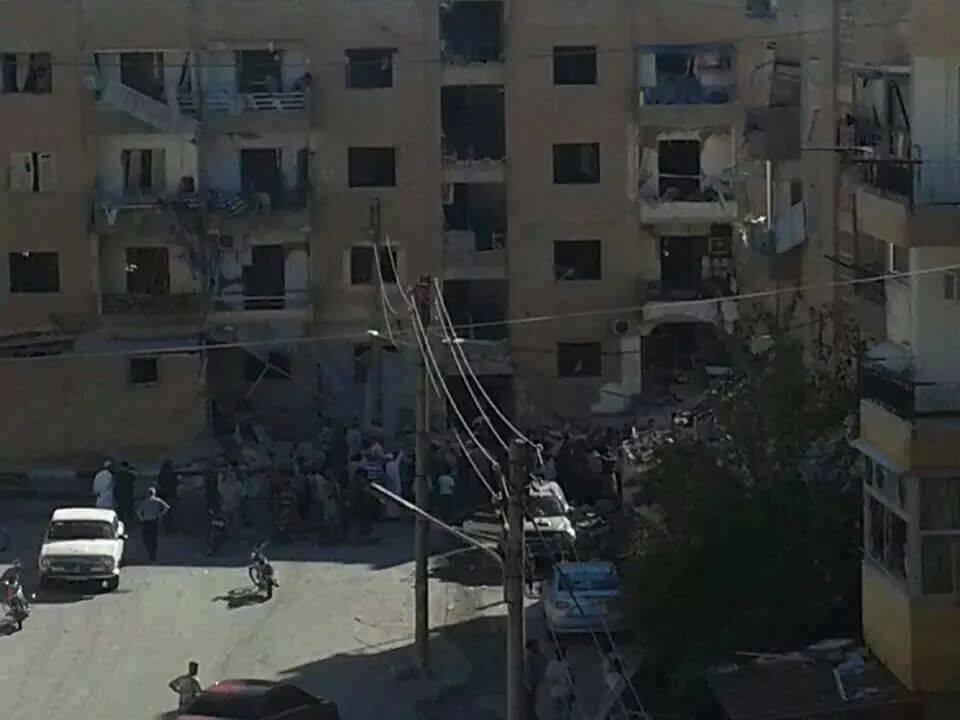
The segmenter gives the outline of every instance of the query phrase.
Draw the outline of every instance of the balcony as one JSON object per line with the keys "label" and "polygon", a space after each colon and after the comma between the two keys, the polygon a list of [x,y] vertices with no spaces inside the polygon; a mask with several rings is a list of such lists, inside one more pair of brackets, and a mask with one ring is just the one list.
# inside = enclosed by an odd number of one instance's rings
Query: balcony
{"label": "balcony", "polygon": [[638,60],[638,122],[642,125],[665,127],[700,127],[732,125],[742,110],[737,103],[737,91],[733,66],[734,54],[730,46],[667,46],[640,49]]}
{"label": "balcony", "polygon": [[723,326],[739,317],[736,302],[723,299],[732,294],[722,281],[704,281],[698,284],[682,287],[666,285],[660,281],[641,279],[638,283],[638,293],[643,305],[643,322],[652,325],[671,322],[676,323],[696,322]]}
{"label": "balcony", "polygon": [[217,234],[236,236],[244,232],[256,231],[284,235],[309,232],[311,225],[311,216],[307,188],[292,190],[272,196],[268,193],[235,193],[213,190],[209,192],[206,213],[207,231]]}
{"label": "balcony", "polygon": [[268,295],[248,294],[241,290],[216,292],[212,298],[209,318],[211,322],[223,322],[240,323],[286,319],[305,320],[309,319],[312,304],[310,292],[306,290],[294,291],[287,291],[282,294]]}
{"label": "balcony", "polygon": [[725,224],[738,220],[740,207],[734,198],[732,185],[721,178],[704,175],[671,175],[660,173],[655,197],[641,196],[639,200],[640,219],[643,224],[654,225],[669,223],[696,223]]}
{"label": "balcony", "polygon": [[91,230],[101,235],[153,235],[176,234],[194,235],[199,232],[202,202],[196,193],[184,193],[168,195],[118,195],[100,192],[97,196],[92,212]]}
{"label": "balcony", "polygon": [[104,294],[100,296],[100,315],[104,322],[110,324],[202,324],[209,306],[209,297],[199,293],[187,294]]}
{"label": "balcony", "polygon": [[859,370],[859,389],[861,399],[871,401],[908,422],[923,418],[954,417],[960,415],[960,383],[923,382],[914,379],[909,369],[897,372],[878,363],[861,363]]}
{"label": "balcony", "polygon": [[443,85],[503,85],[505,76],[503,60],[503,3],[486,0],[474,1],[463,0],[441,6],[441,49]]}
{"label": "balcony", "polygon": [[[458,345],[465,353],[470,366],[477,375],[512,375],[514,371],[514,366],[508,338],[499,340],[463,340]],[[455,362],[449,353],[444,353],[443,370],[445,374],[459,375],[460,373]]]}
{"label": "balcony", "polygon": [[445,233],[442,253],[443,277],[447,280],[492,280],[505,279],[507,266],[505,243],[505,234],[493,233],[489,245],[479,244],[477,232],[469,230],[450,230]]}

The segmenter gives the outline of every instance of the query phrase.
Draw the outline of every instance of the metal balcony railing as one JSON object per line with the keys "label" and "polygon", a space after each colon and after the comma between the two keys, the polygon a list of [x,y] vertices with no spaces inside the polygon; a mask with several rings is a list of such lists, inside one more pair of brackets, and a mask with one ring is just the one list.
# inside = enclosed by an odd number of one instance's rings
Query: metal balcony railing
{"label": "metal balcony railing", "polygon": [[905,419],[913,419],[917,414],[916,391],[919,384],[909,378],[869,365],[861,364],[859,370],[859,388],[861,398],[871,400],[885,407],[892,412]]}
{"label": "metal balcony railing", "polygon": [[251,111],[278,111],[287,112],[304,110],[307,105],[307,93],[302,91],[288,92],[218,93],[205,96],[203,100],[205,109],[211,113],[223,113],[240,114]]}
{"label": "metal balcony railing", "polygon": [[204,312],[207,306],[208,296],[200,293],[178,294],[142,294],[128,293],[126,294],[105,294],[101,296],[101,311],[103,315],[119,315],[128,314],[161,315],[198,314]]}
{"label": "metal balcony railing", "polygon": [[304,309],[309,306],[310,298],[308,290],[301,291],[289,291],[281,295],[267,295],[249,294],[242,291],[221,292],[214,295],[214,309],[221,312],[244,311],[273,310],[291,310]]}

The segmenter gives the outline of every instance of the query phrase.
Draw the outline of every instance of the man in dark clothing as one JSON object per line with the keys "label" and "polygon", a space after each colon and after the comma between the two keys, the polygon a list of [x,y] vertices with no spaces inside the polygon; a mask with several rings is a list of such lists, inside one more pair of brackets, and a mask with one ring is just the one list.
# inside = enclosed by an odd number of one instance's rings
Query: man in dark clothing
{"label": "man in dark clothing", "polygon": [[134,492],[135,476],[128,462],[123,462],[121,466],[114,474],[115,481],[114,494],[118,515],[120,519],[125,525],[129,525],[132,519],[134,506]]}
{"label": "man in dark clothing", "polygon": [[163,523],[165,530],[169,533],[174,532],[175,516],[178,505],[178,477],[173,468],[172,459],[166,458],[162,464],[158,474],[158,496],[169,505],[170,509],[163,517]]}
{"label": "man in dark clothing", "polygon": [[207,467],[204,471],[204,486],[206,507],[209,515],[220,510],[219,480],[216,471],[212,468]]}

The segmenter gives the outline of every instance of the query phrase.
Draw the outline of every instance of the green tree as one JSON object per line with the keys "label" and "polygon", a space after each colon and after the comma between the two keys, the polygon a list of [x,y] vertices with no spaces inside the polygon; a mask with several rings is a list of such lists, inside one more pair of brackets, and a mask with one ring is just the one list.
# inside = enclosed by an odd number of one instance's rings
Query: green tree
{"label": "green tree", "polygon": [[652,649],[671,681],[683,688],[707,666],[741,650],[761,651],[788,648],[839,632],[857,633],[859,508],[856,483],[818,480],[807,461],[812,444],[831,437],[838,462],[849,453],[843,437],[843,423],[854,404],[854,394],[842,372],[805,368],[802,351],[785,330],[771,323],[770,350],[758,355],[747,351],[743,343],[732,343],[731,354],[738,379],[719,400],[716,412],[721,439],[718,443],[669,445],[659,452],[658,465],[643,477],[647,497],[658,509],[659,521],[647,524],[638,543],[639,604]]}

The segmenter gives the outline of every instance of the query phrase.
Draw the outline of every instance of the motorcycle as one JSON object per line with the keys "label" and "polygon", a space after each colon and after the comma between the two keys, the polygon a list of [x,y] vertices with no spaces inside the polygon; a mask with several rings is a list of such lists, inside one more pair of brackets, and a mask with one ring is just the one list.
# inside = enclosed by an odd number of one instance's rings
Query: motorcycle
{"label": "motorcycle", "polygon": [[8,570],[1,579],[3,604],[7,607],[5,621],[16,626],[17,630],[21,630],[25,619],[30,615],[30,606],[25,596],[21,582],[19,568]]}
{"label": "motorcycle", "polygon": [[248,574],[255,587],[259,593],[265,593],[267,600],[271,599],[273,594],[273,589],[280,586],[275,578],[275,572],[273,567],[263,552],[265,544],[255,547],[250,556],[250,563],[248,566]]}
{"label": "motorcycle", "polygon": [[212,511],[209,515],[209,519],[207,541],[207,552],[208,556],[212,556],[218,553],[226,535],[227,529],[227,520],[222,512]]}

